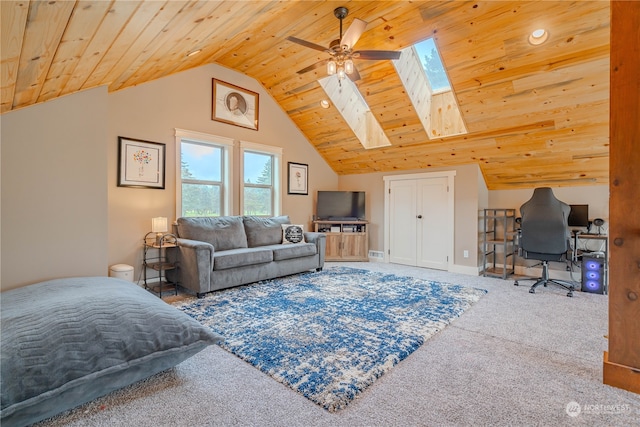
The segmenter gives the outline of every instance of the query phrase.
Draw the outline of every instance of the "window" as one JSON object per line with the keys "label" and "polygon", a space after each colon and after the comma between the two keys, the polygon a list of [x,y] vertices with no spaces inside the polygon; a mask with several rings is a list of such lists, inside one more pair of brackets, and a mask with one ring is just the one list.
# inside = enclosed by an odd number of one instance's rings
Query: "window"
{"label": "window", "polygon": [[245,142],[241,142],[242,159],[241,163],[242,184],[241,211],[243,215],[268,216],[279,215],[281,203],[280,188],[280,159],[282,150],[278,148]]}
{"label": "window", "polygon": [[177,176],[177,181],[176,213],[178,217],[212,216],[230,215],[231,198],[230,183],[231,170],[230,153],[233,143],[230,139],[180,130],[176,129],[177,168],[180,172]]}

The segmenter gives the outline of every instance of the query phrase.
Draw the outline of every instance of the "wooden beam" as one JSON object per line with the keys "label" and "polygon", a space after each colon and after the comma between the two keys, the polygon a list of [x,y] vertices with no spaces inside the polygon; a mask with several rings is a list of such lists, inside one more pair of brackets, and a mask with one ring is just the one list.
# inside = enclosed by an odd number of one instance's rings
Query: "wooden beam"
{"label": "wooden beam", "polygon": [[640,199],[640,168],[631,166],[640,164],[640,150],[636,147],[640,137],[640,49],[638,45],[640,38],[640,2],[611,1],[611,26],[610,171],[610,218],[609,237],[610,241],[609,296],[609,345],[603,361],[603,383],[640,394],[640,217],[637,204]]}

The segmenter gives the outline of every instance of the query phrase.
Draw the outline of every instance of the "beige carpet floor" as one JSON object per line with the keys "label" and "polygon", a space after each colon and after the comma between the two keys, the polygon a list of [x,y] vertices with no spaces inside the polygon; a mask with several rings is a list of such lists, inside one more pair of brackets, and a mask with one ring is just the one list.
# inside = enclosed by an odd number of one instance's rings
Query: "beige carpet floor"
{"label": "beige carpet floor", "polygon": [[529,294],[527,286],[512,286],[514,281],[472,276],[375,262],[371,263],[328,263],[326,267],[338,265],[382,271],[487,289],[489,293],[452,323],[377,381],[348,407],[336,413],[330,413],[217,346],[210,347],[172,369],[39,424],[45,426],[462,426],[512,425],[521,426],[623,426],[640,425],[640,395],[607,386],[602,383],[602,352],[607,349],[608,296],[576,292],[572,299],[560,288],[540,288],[536,294]]}

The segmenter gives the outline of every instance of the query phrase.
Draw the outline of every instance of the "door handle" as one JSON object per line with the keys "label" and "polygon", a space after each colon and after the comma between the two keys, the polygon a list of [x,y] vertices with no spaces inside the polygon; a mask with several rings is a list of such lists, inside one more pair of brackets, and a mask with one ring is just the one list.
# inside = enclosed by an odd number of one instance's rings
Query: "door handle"
{"label": "door handle", "polygon": [[419,219],[422,219],[422,215],[417,215],[418,220]]}

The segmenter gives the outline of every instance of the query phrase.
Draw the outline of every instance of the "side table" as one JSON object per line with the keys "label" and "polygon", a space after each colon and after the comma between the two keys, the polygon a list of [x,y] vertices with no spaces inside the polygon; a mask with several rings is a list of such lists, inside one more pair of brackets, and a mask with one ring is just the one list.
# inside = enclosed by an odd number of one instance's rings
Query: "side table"
{"label": "side table", "polygon": [[[143,246],[143,277],[145,289],[149,290],[162,298],[162,293],[170,291],[173,288],[174,295],[177,295],[178,288],[176,282],[171,282],[166,279],[165,271],[177,268],[177,265],[169,260],[167,251],[174,250],[177,246],[177,239],[175,235],[171,234],[164,234],[158,238],[154,232],[150,232],[145,235]],[[149,270],[158,271],[157,277],[148,277]]]}

